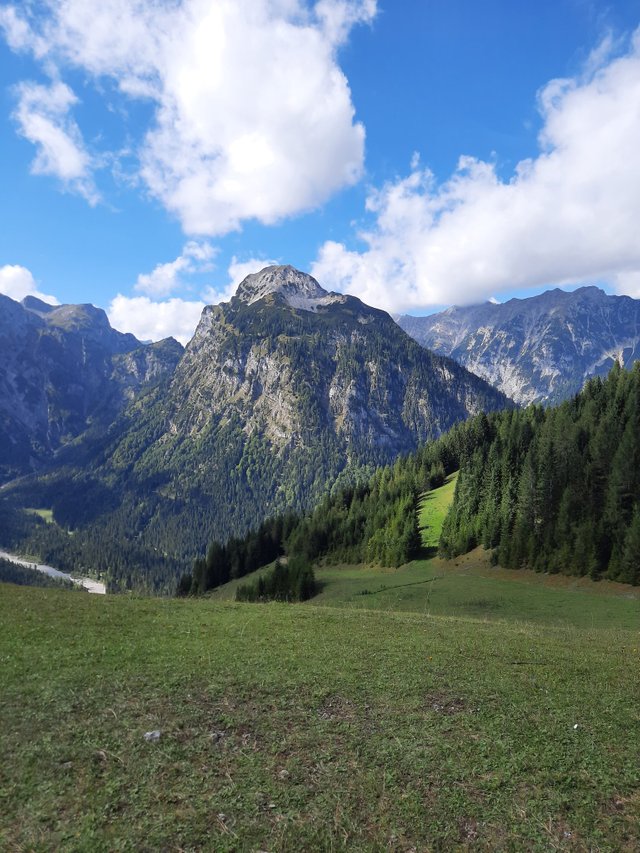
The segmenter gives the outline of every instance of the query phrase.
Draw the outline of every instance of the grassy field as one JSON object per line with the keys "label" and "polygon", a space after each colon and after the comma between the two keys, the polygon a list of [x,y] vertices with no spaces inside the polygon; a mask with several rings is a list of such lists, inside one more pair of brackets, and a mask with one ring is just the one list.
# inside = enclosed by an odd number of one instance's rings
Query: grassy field
{"label": "grassy field", "polygon": [[[640,598],[627,586],[492,568],[485,553],[478,551],[450,563],[431,558],[392,571],[369,567],[320,567],[320,596],[302,605],[235,604],[233,584],[202,600],[171,600],[106,597],[2,586],[0,598],[0,850],[15,851],[432,851],[637,851],[640,834]],[[432,537],[445,514],[448,483],[423,512]],[[153,730],[161,732],[158,741],[144,739]]]}
{"label": "grassy field", "polygon": [[[5,850],[493,850],[638,850],[640,801],[640,663],[638,630],[572,627],[324,607],[86,596],[5,586],[0,595],[0,727],[0,849]],[[145,732],[160,730],[158,742],[146,742]]]}
{"label": "grassy field", "polygon": [[395,570],[369,566],[322,566],[315,572],[322,592],[308,604],[355,609],[408,611],[429,615],[466,617],[494,622],[527,623],[562,627],[605,628],[612,625],[633,630],[640,627],[640,589],[609,582],[594,583],[586,579],[542,575],[527,571],[510,571],[490,566],[488,554],[479,549],[451,562],[437,558],[414,562]]}
{"label": "grassy field", "polygon": [[438,546],[443,523],[453,499],[458,475],[457,472],[448,477],[441,488],[428,492],[421,498],[418,509],[419,526],[421,531],[423,545],[426,549],[435,550]]}
{"label": "grassy field", "polygon": [[41,508],[28,508],[24,511],[40,517],[44,521],[48,524],[53,524],[53,513],[51,509]]}

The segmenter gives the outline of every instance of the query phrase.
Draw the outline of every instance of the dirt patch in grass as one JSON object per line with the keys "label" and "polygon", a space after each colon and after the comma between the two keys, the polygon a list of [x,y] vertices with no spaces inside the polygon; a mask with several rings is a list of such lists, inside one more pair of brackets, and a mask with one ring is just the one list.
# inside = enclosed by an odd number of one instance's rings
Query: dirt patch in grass
{"label": "dirt patch in grass", "polygon": [[471,845],[478,840],[479,834],[479,826],[476,820],[469,818],[461,818],[459,821],[459,834],[458,841],[463,844],[467,845]]}
{"label": "dirt patch in grass", "polygon": [[318,709],[318,714],[321,719],[330,721],[341,722],[353,722],[358,715],[359,710],[355,703],[348,699],[339,695],[331,695],[326,697]]}
{"label": "dirt patch in grass", "polygon": [[446,716],[451,716],[462,713],[468,709],[467,702],[462,698],[445,693],[437,692],[429,694],[425,697],[425,705],[428,710]]}

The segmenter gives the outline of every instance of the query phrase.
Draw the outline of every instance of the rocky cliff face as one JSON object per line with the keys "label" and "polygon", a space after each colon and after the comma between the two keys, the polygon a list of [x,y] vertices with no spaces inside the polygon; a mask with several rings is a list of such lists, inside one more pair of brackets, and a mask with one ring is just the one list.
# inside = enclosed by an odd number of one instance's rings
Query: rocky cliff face
{"label": "rocky cliff face", "polygon": [[366,458],[391,457],[412,448],[418,441],[438,435],[456,421],[485,408],[496,408],[506,402],[490,388],[454,363],[421,350],[408,336],[401,332],[386,313],[370,307],[354,297],[327,293],[313,278],[289,267],[270,267],[244,280],[231,302],[205,308],[201,321],[172,380],[170,396],[174,400],[171,421],[175,432],[194,435],[209,427],[212,419],[239,420],[246,437],[255,434],[267,437],[277,453],[284,448],[316,447],[324,433],[343,442],[347,456],[355,446]]}
{"label": "rocky cliff face", "polygon": [[99,424],[106,427],[123,407],[129,397],[155,373],[173,371],[183,349],[175,342],[145,347],[132,335],[125,335],[111,328],[105,312],[90,305],[51,306],[29,296],[20,304],[0,294],[0,482],[35,469],[43,462],[50,459],[55,450],[82,434],[88,427]]}
{"label": "rocky cliff face", "polygon": [[608,295],[596,287],[584,287],[570,293],[556,289],[528,299],[513,299],[503,304],[486,304],[468,307],[454,307],[427,317],[401,316],[398,321],[400,326],[426,348],[453,358],[521,404],[536,402],[547,404],[557,403],[579,391],[588,377],[606,374],[616,360],[627,367],[640,357],[640,301],[628,297]]}

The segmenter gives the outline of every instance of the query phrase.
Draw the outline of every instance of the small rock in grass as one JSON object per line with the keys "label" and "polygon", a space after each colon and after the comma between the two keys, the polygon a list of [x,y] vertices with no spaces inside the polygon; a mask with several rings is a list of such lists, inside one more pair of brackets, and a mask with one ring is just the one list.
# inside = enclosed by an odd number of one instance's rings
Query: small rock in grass
{"label": "small rock in grass", "polygon": [[160,740],[161,734],[161,730],[155,730],[144,733],[144,737],[145,741],[150,742],[156,742]]}

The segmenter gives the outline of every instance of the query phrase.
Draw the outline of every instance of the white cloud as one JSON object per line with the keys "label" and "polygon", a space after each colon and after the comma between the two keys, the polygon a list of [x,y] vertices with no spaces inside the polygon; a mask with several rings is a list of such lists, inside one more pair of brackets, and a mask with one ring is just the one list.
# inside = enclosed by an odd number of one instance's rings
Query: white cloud
{"label": "white cloud", "polygon": [[5,265],[0,268],[0,292],[13,299],[19,301],[28,295],[34,296],[49,304],[58,305],[59,301],[53,296],[43,293],[38,290],[37,284],[30,270],[20,265]]}
{"label": "white cloud", "polygon": [[371,22],[377,14],[377,0],[363,0],[357,3],[350,0],[318,0],[315,5],[315,14],[322,23],[325,32],[332,43],[340,44],[346,40],[352,28],[358,24]]}
{"label": "white cloud", "polygon": [[57,177],[65,187],[85,197],[91,205],[100,200],[92,178],[93,165],[84,145],[79,128],[70,115],[71,108],[77,103],[77,98],[69,87],[59,80],[47,86],[29,82],[22,83],[16,87],[18,102],[14,115],[20,134],[36,146],[36,157],[32,165],[32,173]]}
{"label": "white cloud", "polygon": [[217,252],[208,242],[189,241],[183,248],[182,254],[173,261],[157,265],[151,273],[139,275],[135,286],[135,290],[157,297],[167,296],[183,284],[181,276],[209,271],[213,268],[212,262]]}
{"label": "white cloud", "polygon": [[119,293],[111,302],[107,310],[110,322],[113,327],[124,332],[130,332],[143,341],[149,340],[156,341],[172,336],[185,345],[192,336],[205,304],[201,301],[188,301],[176,297],[160,302],[154,302],[147,296],[127,297]]}
{"label": "white cloud", "polygon": [[640,246],[638,235],[640,209],[640,29],[623,55],[611,56],[612,42],[592,55],[580,78],[551,81],[538,95],[543,124],[538,157],[520,162],[509,180],[500,179],[493,164],[463,156],[453,177],[441,184],[414,159],[410,175],[371,192],[366,207],[374,221],[370,228],[357,236],[366,244],[363,251],[351,250],[341,243],[327,242],[321,248],[312,272],[324,286],[350,292],[395,312],[445,304],[482,301],[505,290],[592,281],[607,281],[621,290],[639,292]]}
{"label": "white cloud", "polygon": [[[187,234],[222,234],[238,228],[243,220],[255,219],[268,224],[321,204],[340,188],[354,183],[361,175],[364,152],[364,127],[355,120],[349,85],[337,62],[336,53],[354,25],[372,21],[376,13],[376,0],[259,0],[184,0],[180,2],[109,0],[91,4],[83,0],[45,0],[36,7],[7,5],[0,12],[0,24],[12,49],[31,52],[49,70],[61,75],[69,68],[80,69],[94,79],[111,78],[126,97],[149,99],[155,107],[154,118],[139,146],[140,174],[152,195],[179,218]],[[79,138],[68,121],[64,132],[78,145]]]}
{"label": "white cloud", "polygon": [[239,283],[248,275],[278,262],[272,260],[255,258],[240,261],[234,256],[228,268],[228,282],[220,288],[212,284],[201,291],[199,300],[188,300],[176,297],[163,300],[159,298],[168,295],[179,283],[179,274],[184,271],[203,271],[212,267],[211,261],[216,255],[216,249],[206,242],[189,241],[183,249],[181,256],[172,262],[158,265],[151,274],[138,276],[137,290],[145,289],[148,295],[130,297],[120,294],[113,299],[107,311],[111,324],[119,330],[132,333],[142,340],[159,340],[171,335],[185,345],[192,337],[205,305],[228,301],[234,294]]}
{"label": "white cloud", "polygon": [[632,271],[623,271],[617,274],[613,278],[612,283],[615,290],[618,294],[628,295],[635,298],[640,298],[640,268]]}

